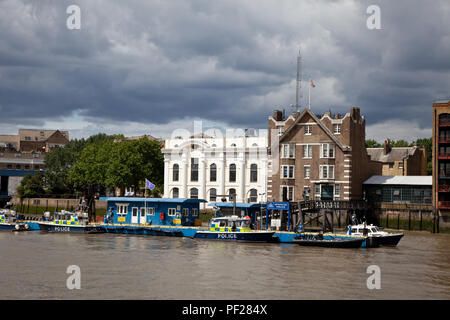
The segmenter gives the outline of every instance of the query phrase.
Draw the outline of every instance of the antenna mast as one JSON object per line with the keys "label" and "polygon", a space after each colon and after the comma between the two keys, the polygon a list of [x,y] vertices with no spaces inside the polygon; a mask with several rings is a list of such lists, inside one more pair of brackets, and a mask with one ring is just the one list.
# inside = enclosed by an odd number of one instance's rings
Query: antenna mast
{"label": "antenna mast", "polygon": [[301,92],[301,57],[300,48],[298,53],[297,60],[297,69],[296,88],[296,111],[299,112],[299,95],[301,98],[302,93]]}

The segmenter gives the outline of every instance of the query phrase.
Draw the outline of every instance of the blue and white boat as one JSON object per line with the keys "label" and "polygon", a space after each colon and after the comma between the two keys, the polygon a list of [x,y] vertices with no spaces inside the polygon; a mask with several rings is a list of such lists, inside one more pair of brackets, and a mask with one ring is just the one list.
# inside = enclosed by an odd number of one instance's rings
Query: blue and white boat
{"label": "blue and white boat", "polygon": [[88,213],[83,211],[71,212],[63,210],[60,212],[54,212],[52,215],[49,211],[44,213],[45,221],[38,222],[39,228],[44,231],[51,232],[72,232],[95,233],[104,233],[105,229],[99,226],[89,224]]}
{"label": "blue and white boat", "polygon": [[399,242],[404,235],[403,233],[389,233],[381,230],[376,226],[372,224],[368,225],[364,223],[349,225],[347,229],[347,234],[354,236],[364,236],[368,238],[373,244],[373,246],[390,246],[395,247]]}
{"label": "blue and white boat", "polygon": [[16,211],[8,209],[0,209],[0,230],[13,231],[26,231],[30,230],[29,226],[25,223],[21,223],[17,222],[17,215]]}
{"label": "blue and white boat", "polygon": [[194,238],[199,239],[220,240],[229,241],[252,242],[270,242],[275,231],[269,231],[251,230],[250,225],[251,220],[248,216],[241,218],[237,216],[231,216],[229,217],[220,217],[211,219],[209,230],[200,230],[195,233]]}

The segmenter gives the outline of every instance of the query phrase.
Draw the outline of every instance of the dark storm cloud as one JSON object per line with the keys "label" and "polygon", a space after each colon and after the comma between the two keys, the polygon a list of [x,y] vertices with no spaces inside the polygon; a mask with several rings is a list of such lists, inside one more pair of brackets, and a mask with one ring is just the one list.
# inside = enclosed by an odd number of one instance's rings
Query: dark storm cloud
{"label": "dark storm cloud", "polygon": [[313,78],[317,87],[313,89],[313,107],[318,112],[329,110],[344,113],[352,106],[359,106],[371,125],[393,118],[413,121],[423,128],[431,127],[431,104],[434,100],[449,96],[450,72],[450,5],[448,1],[376,1],[381,8],[382,30],[368,30],[366,25],[368,1],[126,1],[76,1],[81,9],[81,30],[66,29],[66,8],[74,1],[6,1],[0,1],[0,123],[38,123],[44,119],[68,116],[76,112],[91,119],[148,123],[168,123],[174,120],[187,117],[219,121],[239,126],[265,127],[268,116],[277,105],[290,111],[289,105],[295,102],[296,51],[301,44],[303,59],[303,106],[307,100],[307,79]]}

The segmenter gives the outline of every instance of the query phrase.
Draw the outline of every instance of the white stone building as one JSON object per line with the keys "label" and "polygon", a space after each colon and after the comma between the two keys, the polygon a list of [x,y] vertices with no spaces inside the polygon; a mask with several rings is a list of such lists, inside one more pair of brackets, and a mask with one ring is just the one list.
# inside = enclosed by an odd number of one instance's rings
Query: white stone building
{"label": "white stone building", "polygon": [[[163,152],[165,160],[164,183],[164,198],[195,198],[206,199],[208,203],[221,201],[223,195],[236,194],[236,202],[266,202],[267,166],[267,130],[261,130],[258,135],[245,132],[241,130],[241,134],[232,136],[206,132],[202,134],[193,135],[185,137],[178,136],[174,138],[166,140]],[[202,208],[208,208],[206,203]],[[229,197],[224,198],[230,202]]]}

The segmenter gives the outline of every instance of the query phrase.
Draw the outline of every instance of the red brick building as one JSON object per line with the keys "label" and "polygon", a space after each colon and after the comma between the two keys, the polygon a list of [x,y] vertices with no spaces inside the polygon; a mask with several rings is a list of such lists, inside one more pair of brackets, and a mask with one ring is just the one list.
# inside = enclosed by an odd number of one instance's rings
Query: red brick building
{"label": "red brick building", "polygon": [[269,165],[268,194],[268,201],[298,201],[315,199],[328,200],[346,200],[359,199],[363,198],[362,183],[372,175],[380,174],[383,163],[370,160],[365,147],[365,118],[361,116],[359,108],[351,108],[349,113],[342,116],[329,112],[317,117],[311,110],[307,109],[300,113],[295,112],[285,119],[281,111],[275,111],[268,121],[269,135],[269,145],[271,145],[271,133],[273,129],[278,133],[279,145],[279,157],[272,153]]}

